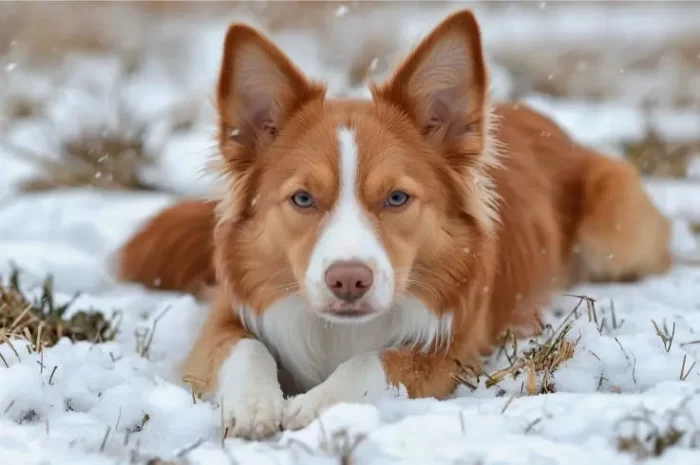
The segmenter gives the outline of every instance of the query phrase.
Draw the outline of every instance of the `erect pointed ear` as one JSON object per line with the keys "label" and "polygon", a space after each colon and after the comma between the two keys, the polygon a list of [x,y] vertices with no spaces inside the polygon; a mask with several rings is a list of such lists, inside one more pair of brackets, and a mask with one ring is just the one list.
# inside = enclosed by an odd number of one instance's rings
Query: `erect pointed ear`
{"label": "erect pointed ear", "polygon": [[468,10],[462,10],[446,18],[416,47],[412,53],[395,71],[392,77],[384,85],[372,87],[373,98],[394,104],[410,116],[425,136],[441,142],[453,141],[468,134],[483,135],[485,114],[488,103],[488,77],[483,56],[479,26],[472,12]]}
{"label": "erect pointed ear", "polygon": [[305,103],[316,98],[324,98],[325,86],[309,81],[283,52],[253,28],[245,24],[235,23],[229,27],[225,39],[221,69],[219,75],[217,101],[220,123],[220,142],[222,146],[229,141],[233,141],[254,152],[275,138],[287,118]]}

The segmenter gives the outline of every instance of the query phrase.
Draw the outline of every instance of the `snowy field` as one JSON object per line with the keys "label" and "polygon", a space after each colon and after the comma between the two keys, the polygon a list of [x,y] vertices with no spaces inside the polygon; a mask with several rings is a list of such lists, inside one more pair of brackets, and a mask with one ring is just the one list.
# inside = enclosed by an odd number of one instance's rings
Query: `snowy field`
{"label": "snowy field", "polygon": [[[373,405],[337,405],[304,430],[284,433],[261,444],[222,437],[218,405],[198,400],[174,372],[175,364],[186,354],[208,309],[187,295],[151,291],[114,282],[109,273],[109,255],[150,215],[181,197],[206,195],[213,183],[201,170],[214,152],[212,97],[225,26],[235,18],[261,24],[258,18],[219,14],[217,19],[172,19],[153,26],[135,66],[119,51],[73,52],[47,64],[24,56],[20,40],[0,49],[0,72],[0,274],[5,280],[16,263],[25,292],[38,295],[46,274],[53,275],[56,302],[64,302],[81,292],[68,311],[96,309],[108,316],[117,311],[119,323],[115,340],[103,343],[62,341],[38,353],[19,338],[0,346],[0,465],[202,464],[445,464],[482,465],[630,464],[640,460],[667,465],[700,463],[700,328],[700,242],[693,226],[700,224],[700,164],[696,155],[685,178],[649,178],[646,183],[654,200],[674,221],[673,249],[681,260],[670,273],[634,284],[581,286],[557,298],[543,320],[551,327],[535,341],[517,341],[516,354],[511,342],[487,361],[486,373],[498,373],[533,347],[541,349],[558,329],[574,354],[552,370],[531,371],[527,363],[513,376],[466,380],[452,400],[393,400]],[[493,58],[494,98],[518,97],[553,116],[579,140],[621,156],[621,142],[644,138],[646,121],[640,95],[657,92],[658,106],[650,113],[655,129],[669,140],[700,139],[700,109],[677,101],[700,96],[700,69],[672,63],[646,71],[619,66],[603,91],[585,79],[566,88],[569,95],[549,95],[522,81],[506,59],[516,53],[533,53],[532,62],[541,62],[575,44],[595,50],[610,44],[624,44],[619,60],[632,61],[662,43],[684,39],[689,30],[700,30],[700,11],[691,4],[684,9],[645,5],[636,10],[579,6],[551,9],[542,1],[521,10],[485,9],[479,12],[489,58]],[[453,7],[412,8],[368,19],[353,16],[350,7],[337,3],[331,33],[276,31],[271,36],[312,76],[326,78],[334,95],[366,95],[368,91],[351,79],[346,67],[366,55],[367,40],[396,39],[397,45],[381,59],[366,60],[379,75]],[[41,173],[33,155],[58,160],[68,141],[88,135],[103,135],[133,130],[155,163],[138,169],[139,182],[156,190],[102,190],[88,186],[24,193],[21,183]],[[94,173],[96,185],[115,173],[98,171]],[[21,118],[9,103],[25,105]]]}

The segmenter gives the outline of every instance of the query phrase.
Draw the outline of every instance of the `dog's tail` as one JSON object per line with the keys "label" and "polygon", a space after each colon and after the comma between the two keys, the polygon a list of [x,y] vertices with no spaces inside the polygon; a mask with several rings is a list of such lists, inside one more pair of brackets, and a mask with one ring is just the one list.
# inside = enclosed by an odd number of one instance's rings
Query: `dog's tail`
{"label": "dog's tail", "polygon": [[167,208],[152,218],[118,250],[114,258],[117,278],[123,281],[140,283],[148,288],[192,293],[200,297],[206,296],[206,292],[215,286],[215,274],[212,261],[213,247],[213,232],[215,224],[215,202],[191,200],[181,202]]}

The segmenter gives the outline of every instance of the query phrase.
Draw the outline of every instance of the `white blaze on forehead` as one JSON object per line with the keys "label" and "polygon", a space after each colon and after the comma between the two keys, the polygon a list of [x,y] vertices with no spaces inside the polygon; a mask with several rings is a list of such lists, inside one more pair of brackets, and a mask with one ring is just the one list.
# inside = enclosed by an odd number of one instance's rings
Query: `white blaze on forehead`
{"label": "white blaze on forehead", "polygon": [[322,306],[333,297],[325,282],[325,271],[336,261],[359,261],[368,266],[374,272],[374,284],[365,297],[369,303],[378,307],[387,307],[393,299],[394,285],[393,269],[389,257],[374,230],[358,199],[358,175],[359,153],[354,129],[338,127],[339,164],[340,168],[338,201],[331,213],[327,222],[314,249],[306,275],[306,284],[307,292],[313,303]]}

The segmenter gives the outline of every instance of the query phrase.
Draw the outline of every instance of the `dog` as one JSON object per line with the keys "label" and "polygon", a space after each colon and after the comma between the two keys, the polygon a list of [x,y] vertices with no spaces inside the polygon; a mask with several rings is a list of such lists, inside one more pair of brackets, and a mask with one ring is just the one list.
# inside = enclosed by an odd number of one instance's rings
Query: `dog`
{"label": "dog", "polygon": [[203,397],[219,399],[233,436],[257,440],[311,423],[323,410],[339,402],[371,402],[388,395],[444,399],[454,393],[456,361],[476,366],[506,329],[526,335],[536,331],[539,311],[556,291],[584,281],[627,281],[665,272],[673,265],[669,248],[670,224],[647,197],[637,171],[629,164],[579,145],[551,120],[519,103],[491,104],[479,24],[470,9],[451,14],[432,30],[382,84],[370,83],[371,101],[326,99],[324,84],[308,79],[285,54],[259,31],[236,22],[227,30],[217,88],[219,167],[226,189],[219,201],[187,201],[167,208],[143,226],[119,251],[119,278],[152,287],[196,292],[213,288],[212,308],[181,371],[197,383]]}

